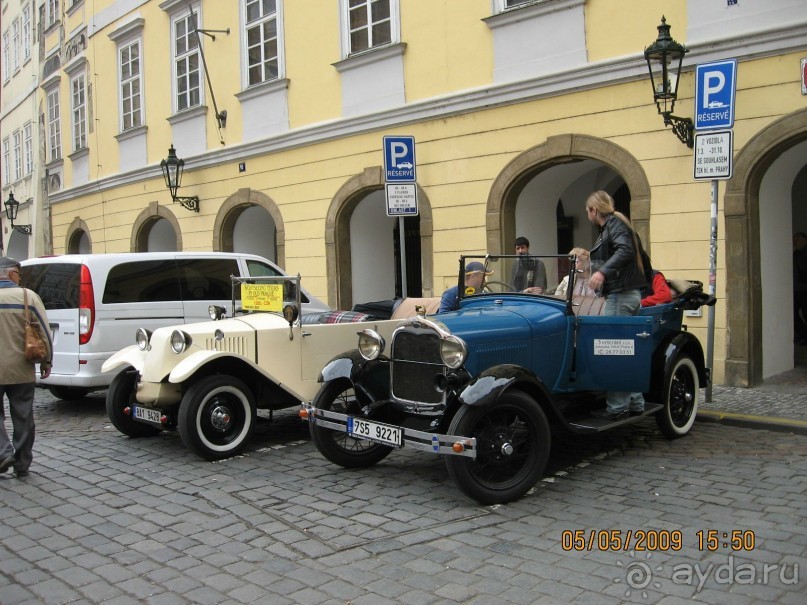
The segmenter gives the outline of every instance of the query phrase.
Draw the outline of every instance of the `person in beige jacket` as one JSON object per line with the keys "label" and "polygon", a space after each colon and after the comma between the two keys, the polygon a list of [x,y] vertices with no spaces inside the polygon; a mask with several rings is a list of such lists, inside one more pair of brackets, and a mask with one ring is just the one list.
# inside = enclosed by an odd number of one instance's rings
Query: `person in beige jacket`
{"label": "person in beige jacket", "polygon": [[[24,357],[24,289],[19,286],[21,265],[13,257],[0,257],[0,349],[3,353],[0,365],[0,474],[4,473],[13,465],[17,479],[29,475],[35,436],[35,427],[33,409],[36,375],[36,366]],[[47,358],[40,366],[40,376],[45,379],[50,373],[53,353],[52,340],[45,308],[39,296],[31,290],[26,290],[31,320],[37,320],[42,329],[41,335],[47,344]],[[8,398],[13,430],[13,441],[9,440],[5,426],[4,397]]]}

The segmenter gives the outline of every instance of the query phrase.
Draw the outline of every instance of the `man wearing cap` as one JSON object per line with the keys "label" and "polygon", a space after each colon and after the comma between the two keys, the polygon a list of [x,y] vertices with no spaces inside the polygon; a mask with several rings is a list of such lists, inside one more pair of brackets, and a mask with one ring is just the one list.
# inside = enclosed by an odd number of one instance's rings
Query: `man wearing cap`
{"label": "man wearing cap", "polygon": [[[13,466],[17,478],[26,477],[29,472],[35,435],[33,404],[35,389],[35,364],[26,359],[24,353],[25,327],[24,294],[26,294],[31,320],[40,323],[41,335],[47,344],[47,360],[40,364],[40,376],[45,379],[51,373],[52,341],[46,311],[40,298],[35,292],[19,287],[20,263],[11,257],[0,257],[0,347],[4,352],[0,370],[0,475]],[[8,398],[13,430],[13,442],[9,438],[5,427],[4,396]]]}
{"label": "man wearing cap", "polygon": [[[486,275],[491,275],[493,271],[487,271],[483,263],[476,261],[467,264],[465,268],[465,294],[471,294],[482,290]],[[459,295],[458,286],[456,285],[446,289],[442,296],[438,313],[442,313],[459,309]]]}

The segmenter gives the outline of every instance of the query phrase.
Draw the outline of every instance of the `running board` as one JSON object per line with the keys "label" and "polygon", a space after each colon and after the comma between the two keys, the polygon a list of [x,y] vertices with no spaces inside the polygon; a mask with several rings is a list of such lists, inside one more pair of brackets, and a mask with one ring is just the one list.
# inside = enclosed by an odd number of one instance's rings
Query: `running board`
{"label": "running board", "polygon": [[645,402],[645,411],[641,414],[632,414],[620,420],[615,421],[603,418],[599,418],[587,415],[576,419],[569,423],[569,427],[576,432],[599,432],[620,426],[633,424],[640,421],[647,416],[652,415],[663,409],[663,405]]}

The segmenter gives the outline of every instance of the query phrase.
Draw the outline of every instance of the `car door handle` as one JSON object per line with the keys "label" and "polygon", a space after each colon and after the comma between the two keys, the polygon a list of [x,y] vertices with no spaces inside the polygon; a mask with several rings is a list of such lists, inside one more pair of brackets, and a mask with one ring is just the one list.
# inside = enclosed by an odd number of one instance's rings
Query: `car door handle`
{"label": "car door handle", "polygon": [[311,334],[313,333],[305,332],[306,331],[302,332],[302,336],[305,337],[313,335]]}
{"label": "car door handle", "polygon": [[651,334],[645,331],[644,332],[638,333],[636,336],[639,338],[647,338],[651,336]]}

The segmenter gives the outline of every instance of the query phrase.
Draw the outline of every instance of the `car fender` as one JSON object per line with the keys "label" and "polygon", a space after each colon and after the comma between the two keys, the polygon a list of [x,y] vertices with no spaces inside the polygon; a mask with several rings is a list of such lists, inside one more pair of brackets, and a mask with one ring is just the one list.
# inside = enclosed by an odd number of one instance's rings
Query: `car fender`
{"label": "car fender", "polygon": [[102,365],[102,372],[109,372],[127,366],[133,367],[140,373],[144,367],[146,352],[142,350],[136,345],[131,345],[115,353],[106,360]]}
{"label": "car fender", "polygon": [[388,398],[381,393],[389,393],[389,371],[388,358],[384,357],[369,361],[362,357],[357,349],[340,354],[327,363],[320,373],[318,380],[321,383],[329,382],[337,379],[349,379],[356,391],[364,394],[369,400],[374,401]]}
{"label": "car fender", "polygon": [[679,332],[667,341],[658,346],[654,354],[651,387],[651,392],[660,396],[663,389],[664,377],[672,370],[672,366],[682,354],[686,354],[692,359],[696,366],[701,388],[706,387],[709,383],[711,377],[705,366],[705,361],[702,347],[698,339],[689,332]]}
{"label": "car fender", "polygon": [[168,376],[168,381],[172,383],[181,383],[187,380],[201,368],[216,359],[225,358],[236,358],[240,361],[247,363],[262,374],[267,374],[261,368],[246,358],[234,356],[232,353],[224,351],[208,350],[204,350],[195,352],[181,360],[171,371]]}
{"label": "car fender", "polygon": [[459,394],[459,399],[462,404],[473,406],[485,406],[494,404],[505,391],[516,386],[539,401],[551,401],[551,396],[542,381],[531,371],[521,366],[508,364],[488,368],[476,377],[463,388]]}

